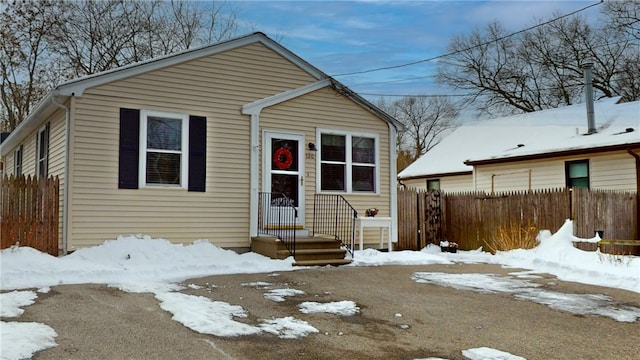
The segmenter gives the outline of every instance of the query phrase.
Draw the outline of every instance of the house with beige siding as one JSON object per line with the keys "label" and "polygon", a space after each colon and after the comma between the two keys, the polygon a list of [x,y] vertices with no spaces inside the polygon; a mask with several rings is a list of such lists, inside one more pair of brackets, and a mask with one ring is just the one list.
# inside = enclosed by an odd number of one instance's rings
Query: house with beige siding
{"label": "house with beige siding", "polygon": [[[249,248],[252,237],[259,235],[259,217],[269,211],[259,202],[259,193],[284,194],[297,213],[295,228],[312,231],[315,194],[339,195],[351,204],[361,217],[367,208],[379,208],[379,216],[392,218],[391,237],[397,239],[395,151],[396,132],[402,127],[397,121],[335,80],[261,33],[255,33],[224,42],[130,65],[63,83],[47,94],[34,110],[0,146],[0,154],[6,174],[54,175],[60,177],[60,248],[65,252],[97,244],[120,235],[145,234],[182,243],[206,238],[218,246],[230,248]],[[365,243],[377,246],[379,238],[365,233]]]}
{"label": "house with beige siding", "polygon": [[400,184],[409,187],[422,189],[431,188],[449,192],[472,191],[494,192],[572,187],[576,186],[600,189],[637,191],[639,186],[640,162],[640,101],[619,103],[619,98],[610,98],[594,102],[595,131],[590,131],[584,103],[575,105],[466,124],[457,129],[440,143],[401,172],[398,177]]}

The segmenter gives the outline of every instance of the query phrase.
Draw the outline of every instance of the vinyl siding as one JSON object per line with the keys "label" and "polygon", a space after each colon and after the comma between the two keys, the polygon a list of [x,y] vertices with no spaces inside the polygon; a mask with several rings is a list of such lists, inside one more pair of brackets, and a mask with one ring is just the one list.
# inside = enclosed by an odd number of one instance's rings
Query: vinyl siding
{"label": "vinyl siding", "polygon": [[6,155],[1,159],[0,159],[3,163],[4,169],[2,173],[4,175],[13,175],[15,172],[14,152],[14,148],[11,152]]}
{"label": "vinyl siding", "polygon": [[[441,190],[449,192],[464,192],[473,190],[473,174],[467,174],[465,175],[453,176],[441,177],[440,180]],[[426,180],[425,185],[426,187]]]}
{"label": "vinyl siding", "polygon": [[39,127],[38,130],[28,135],[25,139],[23,145],[23,171],[22,171],[24,175],[35,175],[36,169],[36,151],[37,133],[40,129]]}
{"label": "vinyl siding", "polygon": [[[305,148],[305,153],[311,155],[314,159],[305,158],[305,225],[307,229],[312,229],[314,196],[316,192],[317,164],[320,160],[317,152],[306,150],[308,142],[313,142],[319,148],[320,140],[316,136],[316,129],[344,131],[348,132],[374,134],[378,135],[379,149],[379,183],[377,187],[380,194],[372,194],[356,193],[343,195],[358,212],[358,216],[364,216],[366,209],[374,207],[379,209],[378,216],[390,216],[389,136],[389,128],[387,123],[332,89],[327,87],[263,110],[260,117],[261,135],[263,130],[291,132],[304,134],[305,139],[301,145]],[[364,238],[364,242],[370,244],[379,244],[379,231],[367,229]]]}
{"label": "vinyl siding", "polygon": [[[119,235],[144,234],[177,242],[190,242],[204,237],[219,246],[230,247],[249,247],[250,116],[240,114],[242,105],[316,81],[310,75],[260,44],[252,44],[244,47],[132,77],[90,89],[76,99],[76,110],[74,119],[73,178],[70,237],[70,250],[96,244]],[[180,189],[145,188],[132,190],[118,189],[119,111],[121,107],[198,115],[207,117],[207,151],[206,192],[190,192]]]}
{"label": "vinyl siding", "polygon": [[430,178],[430,177],[415,179],[402,180],[402,182],[407,188],[426,189],[426,184],[427,180],[436,179],[440,179],[440,187],[441,191],[452,192],[462,192],[473,191],[473,175],[469,174],[464,175],[448,176]]}
{"label": "vinyl siding", "polygon": [[636,191],[636,176],[635,159],[629,154],[624,151],[619,153],[592,157],[590,161],[590,182],[592,188],[611,190],[623,190]]}
{"label": "vinyl siding", "polygon": [[402,185],[403,183],[405,187],[409,189],[415,189],[422,190],[426,189],[426,182],[427,178],[414,178],[416,179],[412,179],[402,180]]}
{"label": "vinyl siding", "polygon": [[491,191],[493,182],[493,191],[502,191],[525,190],[529,189],[529,175],[531,189],[538,189],[561,188],[566,186],[565,171],[565,162],[589,159],[590,187],[594,189],[621,190],[636,191],[635,161],[633,157],[625,152],[613,152],[611,153],[595,154],[522,162],[480,166],[476,167],[477,185],[478,190]]}

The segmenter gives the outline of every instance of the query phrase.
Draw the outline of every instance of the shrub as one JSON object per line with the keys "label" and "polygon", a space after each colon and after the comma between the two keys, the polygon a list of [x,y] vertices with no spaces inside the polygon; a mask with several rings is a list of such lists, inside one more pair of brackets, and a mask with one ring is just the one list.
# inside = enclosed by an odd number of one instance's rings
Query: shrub
{"label": "shrub", "polygon": [[537,236],[538,232],[537,226],[531,224],[531,223],[526,224],[519,223],[521,224],[512,224],[501,226],[496,230],[496,235],[489,239],[483,241],[487,250],[494,254],[498,251],[506,251],[516,249],[530,249],[536,247],[538,244]]}

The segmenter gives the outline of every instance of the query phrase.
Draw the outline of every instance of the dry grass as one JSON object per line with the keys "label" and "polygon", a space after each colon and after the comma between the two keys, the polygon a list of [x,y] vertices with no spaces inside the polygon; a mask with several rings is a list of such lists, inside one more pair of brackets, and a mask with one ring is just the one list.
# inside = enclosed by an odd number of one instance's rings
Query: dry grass
{"label": "dry grass", "polygon": [[500,226],[497,231],[496,235],[489,239],[483,241],[486,249],[487,250],[494,254],[498,251],[506,251],[516,249],[531,249],[538,245],[537,234],[538,234],[538,230],[537,226],[530,224],[512,224],[504,226]]}
{"label": "dry grass", "polygon": [[598,258],[601,263],[608,263],[618,265],[630,266],[633,256],[628,256],[624,254],[608,253],[604,253],[598,252]]}

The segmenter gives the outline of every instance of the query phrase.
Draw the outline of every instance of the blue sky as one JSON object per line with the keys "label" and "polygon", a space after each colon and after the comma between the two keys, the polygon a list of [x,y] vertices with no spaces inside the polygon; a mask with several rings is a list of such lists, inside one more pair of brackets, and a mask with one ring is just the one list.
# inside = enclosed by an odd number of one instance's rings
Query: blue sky
{"label": "blue sky", "polygon": [[[376,68],[398,65],[433,57],[447,52],[446,48],[452,36],[468,34],[475,28],[484,26],[494,20],[498,20],[510,31],[517,31],[533,25],[536,19],[549,18],[554,14],[566,14],[599,2],[598,0],[540,1],[388,1],[363,0],[359,1],[234,1],[230,4],[238,9],[238,19],[243,29],[263,32],[324,72],[332,76]],[[403,95],[408,94],[449,94],[453,92],[433,84],[432,76],[437,62],[430,61],[421,64],[396,69],[349,76],[335,76],[339,81],[369,98],[378,97],[367,94]],[[595,6],[579,14],[588,18],[597,18],[602,6]],[[423,78],[410,81],[396,81],[416,77]],[[387,82],[383,84],[370,84],[377,82]]]}

